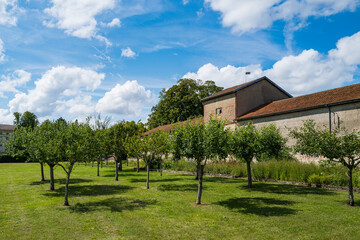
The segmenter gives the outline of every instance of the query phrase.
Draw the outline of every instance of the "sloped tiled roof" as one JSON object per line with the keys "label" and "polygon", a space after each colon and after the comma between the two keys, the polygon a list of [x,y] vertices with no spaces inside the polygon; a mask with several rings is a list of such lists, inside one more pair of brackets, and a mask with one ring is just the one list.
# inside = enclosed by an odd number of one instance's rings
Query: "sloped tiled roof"
{"label": "sloped tiled roof", "polygon": [[7,131],[14,131],[16,127],[16,125],[10,125],[0,124],[0,130]]}
{"label": "sloped tiled roof", "polygon": [[260,107],[244,115],[236,119],[238,120],[249,119],[254,118],[291,112],[314,108],[346,102],[360,100],[360,84],[353,85],[347,86],[320,92],[282,100],[275,101]]}
{"label": "sloped tiled roof", "polygon": [[203,117],[199,117],[201,118],[197,118],[190,120],[179,122],[172,124],[165,125],[161,126],[159,126],[148,131],[144,133],[144,135],[148,135],[155,132],[162,131],[171,131],[173,127],[175,127],[177,125],[181,125],[186,123],[190,121],[192,123],[204,122],[203,121]]}
{"label": "sloped tiled roof", "polygon": [[221,91],[211,95],[201,100],[204,101],[205,101],[222,96],[229,94],[234,93],[253,84],[258,82],[262,80],[266,80],[272,84],[280,90],[290,97],[292,97],[292,96],[276,84],[268,78],[265,76],[262,77],[245,83],[228,88],[225,89]]}

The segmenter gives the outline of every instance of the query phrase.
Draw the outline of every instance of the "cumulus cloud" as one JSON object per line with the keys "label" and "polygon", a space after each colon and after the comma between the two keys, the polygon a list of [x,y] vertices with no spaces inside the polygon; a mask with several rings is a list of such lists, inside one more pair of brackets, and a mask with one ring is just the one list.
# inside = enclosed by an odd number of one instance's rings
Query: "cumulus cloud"
{"label": "cumulus cloud", "polygon": [[12,114],[8,109],[4,109],[0,108],[0,120],[1,124],[12,124],[14,119],[14,118]]}
{"label": "cumulus cloud", "polygon": [[260,65],[252,65],[244,67],[236,67],[229,65],[220,69],[212,64],[208,63],[198,69],[197,73],[192,73],[190,72],[184,75],[183,78],[200,79],[204,81],[211,80],[215,82],[218,85],[226,88],[229,87],[246,82],[248,80],[245,72],[251,72],[251,78],[260,77],[263,73]]}
{"label": "cumulus cloud", "polygon": [[342,59],[345,63],[350,65],[353,64],[360,64],[360,32],[348,37],[345,37],[339,40],[336,45],[338,47],[335,49],[330,51],[330,56],[334,57],[335,58]]}
{"label": "cumulus cloud", "polygon": [[346,83],[354,81],[354,75],[360,64],[360,53],[359,49],[360,43],[360,32],[351,36],[340,39],[337,43],[337,48],[329,51],[328,54],[323,55],[317,51],[312,49],[303,51],[298,55],[292,55],[284,57],[273,65],[271,68],[264,71],[260,65],[253,65],[242,67],[227,66],[220,69],[212,64],[207,64],[203,66],[195,73],[186,73],[183,78],[189,78],[207,80],[214,80],[218,86],[228,87],[243,83],[250,78],[246,79],[245,72],[251,72],[251,78],[252,79],[265,75],[270,78],[292,94],[299,95],[337,87],[341,86]]}
{"label": "cumulus cloud", "polygon": [[213,10],[221,13],[222,23],[224,27],[231,27],[233,31],[242,33],[255,30],[269,28],[276,20],[282,20],[287,22],[294,21],[298,24],[302,25],[310,17],[315,17],[328,16],[345,11],[354,11],[359,6],[360,0],[289,0],[209,0],[205,0]]}
{"label": "cumulus cloud", "polygon": [[136,53],[133,51],[132,50],[130,47],[126,48],[121,50],[121,55],[122,57],[133,58],[136,56]]}
{"label": "cumulus cloud", "polygon": [[146,104],[151,103],[154,99],[152,95],[150,90],[146,90],[143,86],[139,85],[135,79],[134,81],[127,81],[124,85],[118,84],[108,92],[99,100],[96,106],[96,111],[98,112],[110,114],[128,115],[135,116],[139,116],[143,108]]}
{"label": "cumulus cloud", "polygon": [[19,10],[17,3],[17,0],[0,0],[0,25],[10,25],[15,26],[17,22],[17,19],[15,15]]}
{"label": "cumulus cloud", "polygon": [[0,39],[0,63],[4,62],[5,60],[5,49],[4,48],[2,39]]}
{"label": "cumulus cloud", "polygon": [[116,18],[114,18],[111,22],[107,23],[103,23],[102,21],[101,25],[104,27],[119,27],[121,26],[121,22],[120,19]]}
{"label": "cumulus cloud", "polygon": [[35,82],[35,88],[28,91],[28,93],[17,93],[14,98],[9,102],[10,112],[20,111],[19,112],[29,111],[37,113],[43,116],[48,116],[52,114],[63,107],[62,105],[72,98],[82,96],[83,90],[93,91],[100,85],[105,76],[104,74],[96,72],[92,70],[75,67],[71,67],[57,66],[59,67],[54,67],[46,72],[40,79]]}
{"label": "cumulus cloud", "polygon": [[52,7],[48,8],[44,10],[51,18],[51,20],[43,23],[49,27],[56,27],[64,30],[69,35],[81,38],[91,38],[95,36],[97,31],[97,21],[94,17],[99,14],[105,10],[113,9],[115,6],[115,0],[79,0],[75,1],[71,0],[52,0]]}
{"label": "cumulus cloud", "polygon": [[0,78],[1,79],[0,84],[1,88],[0,89],[0,98],[4,98],[7,97],[3,94],[6,92],[12,92],[16,93],[20,91],[16,89],[16,88],[21,86],[27,83],[31,78],[31,74],[23,70],[17,70],[12,73],[13,74],[6,75],[2,75]]}

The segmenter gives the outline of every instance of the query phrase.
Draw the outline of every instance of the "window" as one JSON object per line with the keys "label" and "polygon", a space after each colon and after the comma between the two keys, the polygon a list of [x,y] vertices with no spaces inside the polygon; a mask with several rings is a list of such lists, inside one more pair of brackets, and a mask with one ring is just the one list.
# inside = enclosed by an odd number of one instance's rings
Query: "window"
{"label": "window", "polygon": [[217,108],[216,111],[216,115],[221,115],[222,113],[222,108]]}
{"label": "window", "polygon": [[3,150],[3,146],[1,144],[0,146],[0,152],[4,151]]}

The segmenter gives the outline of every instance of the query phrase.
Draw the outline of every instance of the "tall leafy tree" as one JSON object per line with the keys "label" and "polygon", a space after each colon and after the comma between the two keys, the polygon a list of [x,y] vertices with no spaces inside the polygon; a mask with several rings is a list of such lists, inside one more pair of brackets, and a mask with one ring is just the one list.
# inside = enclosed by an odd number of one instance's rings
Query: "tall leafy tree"
{"label": "tall leafy tree", "polygon": [[140,135],[136,135],[132,136],[127,136],[124,143],[125,144],[125,148],[127,152],[128,156],[136,158],[137,164],[137,172],[139,172],[139,159],[140,159],[142,155],[141,148],[141,142],[142,140]]}
{"label": "tall leafy tree", "polygon": [[36,115],[34,113],[27,111],[22,114],[18,112],[15,112],[14,115],[14,124],[18,126],[19,127],[29,127],[33,129],[34,128],[39,124],[39,122]]}
{"label": "tall leafy tree", "polygon": [[[173,142],[170,146],[178,148],[181,150],[175,150],[179,155],[195,162],[197,166],[199,176],[198,193],[196,204],[201,204],[202,191],[203,187],[203,179],[204,169],[208,160],[213,159],[220,158],[222,159],[227,157],[227,149],[229,138],[229,134],[224,122],[216,119],[210,119],[206,126],[204,123],[192,123],[190,122],[176,128],[172,137]],[[182,141],[178,139],[182,137]],[[177,144],[181,144],[180,148]]]}
{"label": "tall leafy tree", "polygon": [[157,132],[149,134],[151,135],[143,136],[141,140],[142,141],[136,141],[137,147],[139,149],[141,158],[145,162],[147,171],[147,175],[146,188],[149,189],[149,184],[150,180],[149,179],[150,165],[155,162],[160,161],[159,160],[166,150],[168,146],[169,137],[168,132],[160,131]]}
{"label": "tall leafy tree", "polygon": [[163,89],[160,93],[160,99],[159,103],[152,108],[152,112],[149,116],[148,123],[149,128],[154,128],[158,126],[163,125],[174,123],[180,121],[184,121],[192,117],[201,116],[203,115],[203,104],[200,100],[206,97],[220,91],[224,88],[216,86],[213,81],[206,81],[204,84],[201,80],[184,79],[180,79],[177,84],[168,89]]}
{"label": "tall leafy tree", "polygon": [[65,196],[64,205],[69,207],[68,194],[68,190],[70,179],[71,174],[74,168],[75,163],[86,160],[96,158],[95,151],[90,151],[90,149],[94,147],[92,139],[94,139],[94,133],[89,125],[80,123],[76,122],[68,124],[64,133],[63,138],[64,143],[65,155],[66,162],[57,164],[62,167],[66,174]]}
{"label": "tall leafy tree", "polygon": [[47,164],[50,169],[50,190],[55,190],[54,181],[54,169],[57,164],[61,161],[65,160],[65,144],[63,135],[66,131],[67,123],[62,121],[58,122],[52,122],[48,120],[42,123],[39,127],[37,127],[32,131],[31,138],[28,145],[29,151],[33,154],[35,158],[42,162]]}
{"label": "tall leafy tree", "polygon": [[267,125],[257,128],[251,122],[246,125],[237,126],[235,130],[231,135],[230,148],[230,153],[232,153],[238,161],[246,162],[247,166],[248,186],[250,188],[253,186],[252,183],[251,164],[254,158],[258,159],[265,154],[270,157],[278,157],[281,152],[285,149],[286,138],[282,137],[278,128],[273,124]]}
{"label": "tall leafy tree", "polygon": [[109,139],[110,149],[113,154],[115,162],[115,180],[118,181],[118,171],[123,169],[122,168],[122,160],[126,158],[127,154],[127,151],[125,147],[125,138],[133,136],[139,134],[144,131],[144,129],[143,124],[139,123],[135,123],[134,121],[128,122],[123,121],[119,121],[119,122],[115,124],[109,128]]}
{"label": "tall leafy tree", "polygon": [[353,171],[360,163],[360,132],[355,131],[349,132],[344,128],[338,128],[334,129],[330,132],[327,128],[317,128],[315,121],[309,120],[304,122],[303,126],[300,129],[296,128],[291,131],[290,135],[297,140],[294,149],[295,151],[305,155],[320,157],[323,157],[332,162],[340,163],[348,169],[348,192],[349,198],[348,202],[350,206],[354,206],[353,181]]}

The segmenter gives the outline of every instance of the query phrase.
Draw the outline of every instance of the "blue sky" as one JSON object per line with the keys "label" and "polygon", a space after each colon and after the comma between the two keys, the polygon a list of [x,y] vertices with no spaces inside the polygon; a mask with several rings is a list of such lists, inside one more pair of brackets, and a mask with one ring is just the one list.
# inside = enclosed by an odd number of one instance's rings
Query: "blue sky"
{"label": "blue sky", "polygon": [[[128,0],[54,0],[50,1],[36,0],[19,1],[15,0],[0,0],[0,123],[11,123],[13,119],[12,112],[33,111],[41,120],[63,117],[68,120],[81,119],[97,113],[112,116],[113,121],[124,119],[145,121],[153,106],[158,100],[158,94],[161,89],[170,87],[183,77],[205,80],[214,80],[219,86],[228,87],[265,75],[295,96],[352,84],[360,83],[360,0],[354,0],[192,0],[175,0],[171,1],[151,0],[132,1]],[[244,74],[248,71],[252,72],[248,77]]]}

